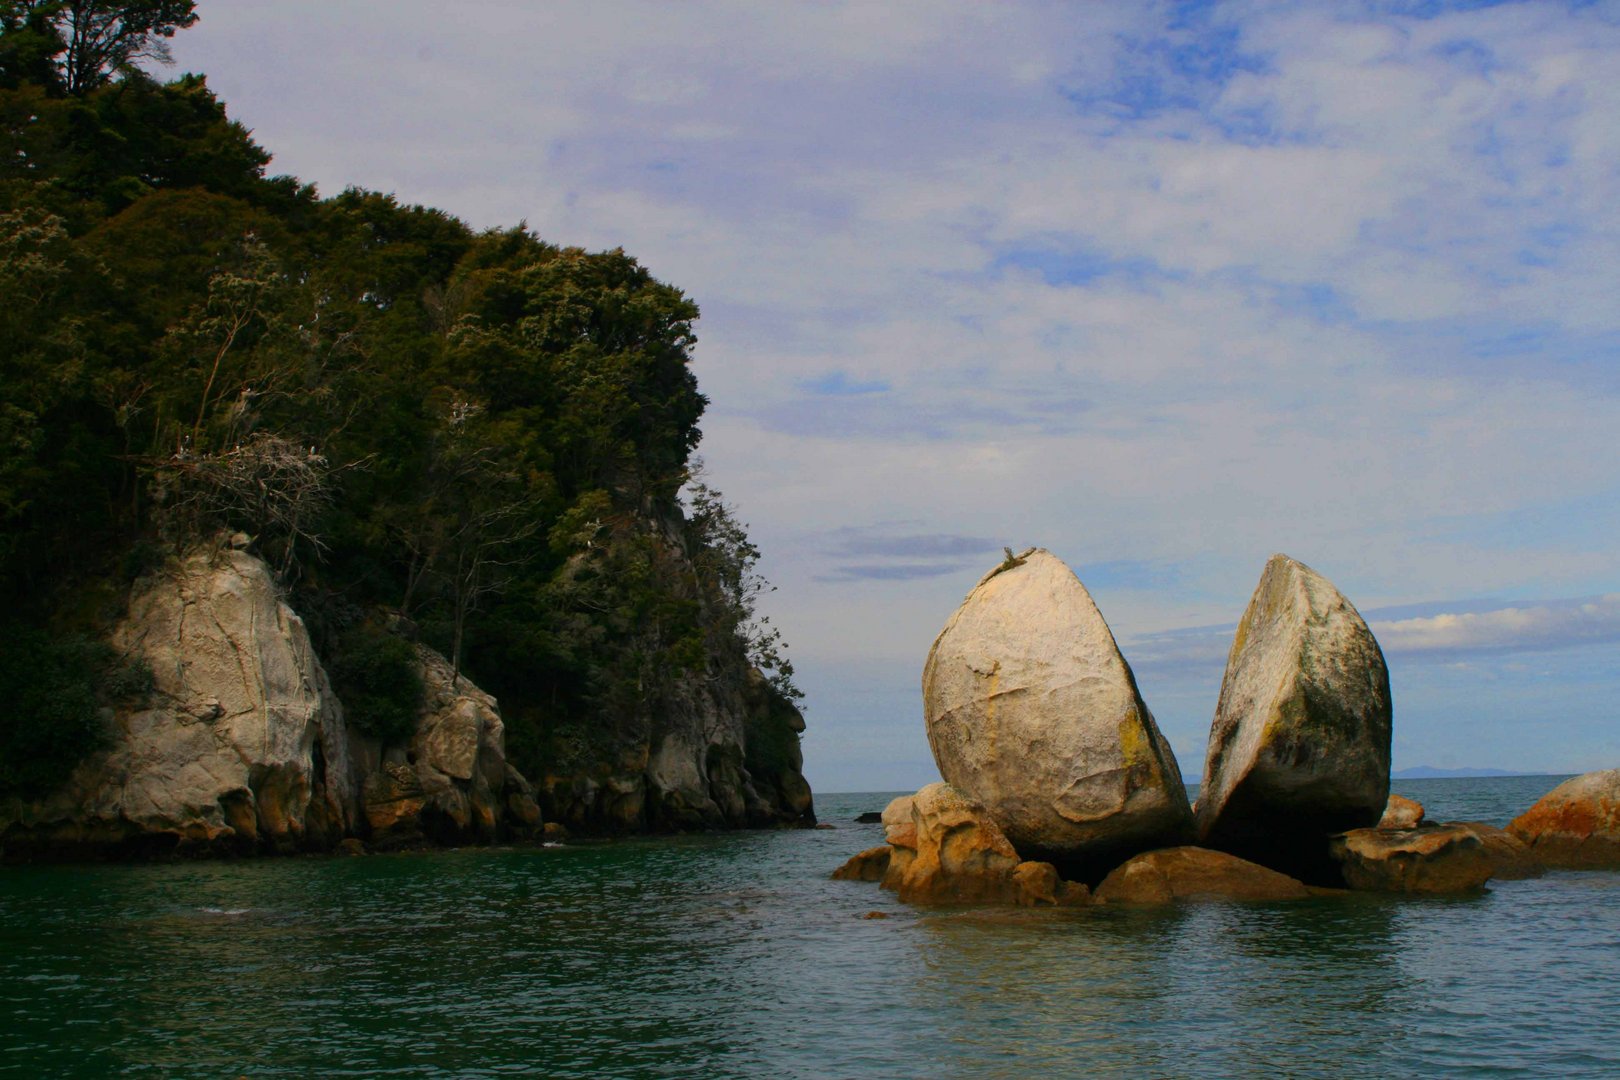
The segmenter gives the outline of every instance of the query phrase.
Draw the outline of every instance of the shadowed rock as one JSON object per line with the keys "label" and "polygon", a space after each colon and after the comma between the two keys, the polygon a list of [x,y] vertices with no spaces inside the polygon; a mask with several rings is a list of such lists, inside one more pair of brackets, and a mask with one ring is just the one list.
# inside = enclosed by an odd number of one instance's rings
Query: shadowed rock
{"label": "shadowed rock", "polygon": [[1520,838],[1505,830],[1482,822],[1470,822],[1453,823],[1470,830],[1480,839],[1492,864],[1492,880],[1514,880],[1542,877],[1546,867]]}
{"label": "shadowed rock", "polygon": [[833,880],[869,881],[873,882],[882,881],[888,869],[891,855],[891,848],[886,844],[860,852],[832,873]]}
{"label": "shadowed rock", "polygon": [[1369,828],[1351,830],[1332,838],[1330,845],[1331,856],[1340,864],[1345,882],[1355,890],[1406,893],[1458,893],[1480,888],[1493,874],[1493,860],[1483,841],[1468,826],[1447,824],[1400,830]]}
{"label": "shadowed rock", "polygon": [[1042,549],[1030,549],[985,576],[951,617],[933,645],[924,670],[923,689],[928,737],[944,780],[983,805],[1018,851],[1029,857],[1053,861],[1074,877],[1098,873],[1133,852],[1189,838],[1192,818],[1174,756],[1137,689],[1134,677],[1089,593],[1062,561]]}
{"label": "shadowed rock", "polygon": [[1262,901],[1302,899],[1312,895],[1302,882],[1260,865],[1229,854],[1190,846],[1183,846],[1139,854],[1110,872],[1095,892],[1097,902],[1145,905],[1184,900],[1223,900]]}
{"label": "shadowed rock", "polygon": [[1524,841],[1536,859],[1548,867],[1579,868],[1620,868],[1620,769],[1583,774],[1560,784],[1507,826],[1507,830]]}
{"label": "shadowed rock", "polygon": [[112,745],[81,763],[61,790],[41,802],[0,804],[0,835],[9,853],[55,856],[95,854],[207,854],[232,851],[330,849],[357,824],[359,800],[343,714],[300,618],[283,602],[267,565],[248,552],[203,546],[137,582],[111,643],[120,654],[142,660],[152,671],[153,690],[139,708],[120,710],[112,719]]}
{"label": "shadowed rock", "polygon": [[1213,722],[1197,814],[1200,842],[1285,871],[1314,884],[1335,884],[1336,868],[1327,857],[1327,835],[1377,823],[1388,798],[1392,700],[1383,656],[1369,628],[1349,601],[1320,574],[1283,555],[1272,556],[1236,632]]}

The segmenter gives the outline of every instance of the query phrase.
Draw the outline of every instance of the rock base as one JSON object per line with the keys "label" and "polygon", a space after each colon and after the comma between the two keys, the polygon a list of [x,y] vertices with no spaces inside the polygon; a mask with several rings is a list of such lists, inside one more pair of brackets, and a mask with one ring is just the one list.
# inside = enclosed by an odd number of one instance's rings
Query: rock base
{"label": "rock base", "polygon": [[1347,884],[1353,889],[1383,892],[1422,894],[1462,893],[1480,888],[1493,874],[1494,862],[1483,841],[1470,827],[1462,825],[1433,825],[1404,830],[1354,829],[1331,838],[1330,854],[1338,862]]}
{"label": "rock base", "polygon": [[1144,853],[1132,858],[1111,872],[1096,889],[1096,900],[1101,903],[1150,905],[1190,900],[1276,901],[1303,899],[1313,895],[1302,882],[1252,862],[1221,852],[1190,846],[1182,846]]}

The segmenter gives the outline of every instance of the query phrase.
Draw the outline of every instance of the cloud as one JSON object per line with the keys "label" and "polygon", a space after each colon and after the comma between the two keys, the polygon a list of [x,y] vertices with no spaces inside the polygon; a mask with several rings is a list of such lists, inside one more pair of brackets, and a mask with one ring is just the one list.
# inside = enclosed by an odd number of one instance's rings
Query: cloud
{"label": "cloud", "polygon": [[857,581],[906,581],[939,577],[958,572],[969,564],[958,561],[947,564],[898,563],[894,564],[860,564],[840,566],[832,573],[819,576],[817,580],[828,582]]}
{"label": "cloud", "polygon": [[1589,598],[1567,600],[1539,605],[1503,607],[1490,611],[1436,614],[1432,616],[1384,621],[1375,620],[1368,623],[1385,650],[1393,655],[1456,657],[1469,654],[1560,650],[1579,646],[1620,641],[1620,593]]}
{"label": "cloud", "polygon": [[871,529],[847,528],[831,534],[834,550],[842,554],[914,557],[925,556],[941,556],[948,557],[980,554],[997,550],[998,543],[979,537],[944,534],[912,535],[884,535]]}
{"label": "cloud", "polygon": [[[1620,461],[1607,451],[1620,427],[1620,24],[1603,5],[1544,3],[1127,4],[931,3],[522,5],[466,0],[453,21],[426,0],[395,0],[384,17],[364,6],[287,2],[214,6],[175,46],[289,170],[332,192],[352,182],[453,211],[480,227],[526,221],[553,242],[627,250],[703,306],[694,368],[711,404],[702,426],[708,472],[742,511],[777,590],[761,603],[792,642],[812,706],[852,658],[882,657],[907,687],[939,626],[1004,544],[1047,546],[1082,571],[1135,664],[1219,674],[1238,614],[1268,553],[1284,549],[1325,572],[1384,626],[1395,662],[1586,640],[1564,600],[1378,612],[1430,596],[1607,597],[1620,587]],[[1430,695],[1437,731],[1468,711],[1466,688]]]}
{"label": "cloud", "polygon": [[[1364,617],[1383,650],[1390,660],[1465,664],[1468,658],[1514,653],[1557,651],[1620,641],[1620,593],[1595,597],[1560,599],[1537,604],[1504,604],[1500,601],[1474,601],[1443,606],[1451,609],[1435,611],[1436,604],[1410,605],[1366,612]],[[1141,635],[1130,640],[1124,651],[1133,664],[1157,669],[1204,668],[1225,665],[1235,630],[1234,626],[1199,626]]]}

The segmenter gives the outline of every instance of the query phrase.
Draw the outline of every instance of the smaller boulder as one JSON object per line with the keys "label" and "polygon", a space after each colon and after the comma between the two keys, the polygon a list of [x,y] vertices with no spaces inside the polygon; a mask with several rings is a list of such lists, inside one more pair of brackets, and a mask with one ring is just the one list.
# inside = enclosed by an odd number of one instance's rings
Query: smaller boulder
{"label": "smaller boulder", "polygon": [[1425,811],[1420,802],[1392,793],[1389,797],[1382,815],[1376,827],[1380,829],[1408,829],[1415,828],[1423,822]]}
{"label": "smaller boulder", "polygon": [[[912,796],[895,800],[883,814],[891,850],[882,886],[896,892],[904,902],[926,904],[997,903],[1033,906],[1075,900],[1075,891],[1065,888],[1051,865],[1023,861],[983,806],[949,785],[936,782]],[[909,809],[910,821],[900,818]]]}
{"label": "smaller boulder", "polygon": [[878,811],[870,811],[859,814],[854,820],[856,823],[867,824],[880,822],[882,819],[882,814]]}
{"label": "smaller boulder", "polygon": [[1493,862],[1483,841],[1470,828],[1460,825],[1431,825],[1407,830],[1353,829],[1330,838],[1329,854],[1339,865],[1345,881],[1352,889],[1383,892],[1437,894],[1465,892],[1480,888],[1493,874]]}
{"label": "smaller boulder", "polygon": [[1492,878],[1498,880],[1514,880],[1534,878],[1543,876],[1546,868],[1522,840],[1503,829],[1481,822],[1470,822],[1455,823],[1473,832],[1481,841],[1492,864]]}
{"label": "smaller boulder", "polygon": [[887,844],[863,851],[852,857],[832,874],[833,880],[867,881],[874,882],[882,881],[889,867],[891,849]]}
{"label": "smaller boulder", "polygon": [[1620,868],[1620,769],[1583,774],[1560,784],[1507,826],[1507,830],[1525,842],[1537,860],[1549,867],[1584,869]]}
{"label": "smaller boulder", "polygon": [[1135,905],[1162,904],[1180,900],[1218,900],[1269,901],[1302,899],[1311,895],[1304,883],[1260,865],[1226,853],[1190,846],[1180,846],[1139,854],[1113,870],[1096,889],[1097,902]]}

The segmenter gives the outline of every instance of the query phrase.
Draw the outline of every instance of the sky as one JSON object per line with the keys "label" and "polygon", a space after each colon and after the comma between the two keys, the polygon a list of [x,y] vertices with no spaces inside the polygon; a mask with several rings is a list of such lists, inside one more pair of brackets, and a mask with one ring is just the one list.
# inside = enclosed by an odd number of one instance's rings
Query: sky
{"label": "sky", "polygon": [[481,228],[523,223],[552,243],[627,251],[702,307],[694,367],[710,405],[703,424],[706,476],[748,523],[775,591],[764,600],[806,691],[806,775],[821,791],[908,790],[938,779],[924,733],[919,677],[933,636],[1004,547],[1045,546],[1075,569],[1109,622],[1186,774],[1199,775],[1230,637],[1268,556],[1280,550],[1324,573],[1359,607],[1387,653],[1395,704],[1394,764],[1573,772],[1620,766],[1620,7],[1556,2],[867,3],[200,0],[198,25],[174,39],[175,71],[200,71],[285,171],[335,194],[351,184],[444,209]]}

